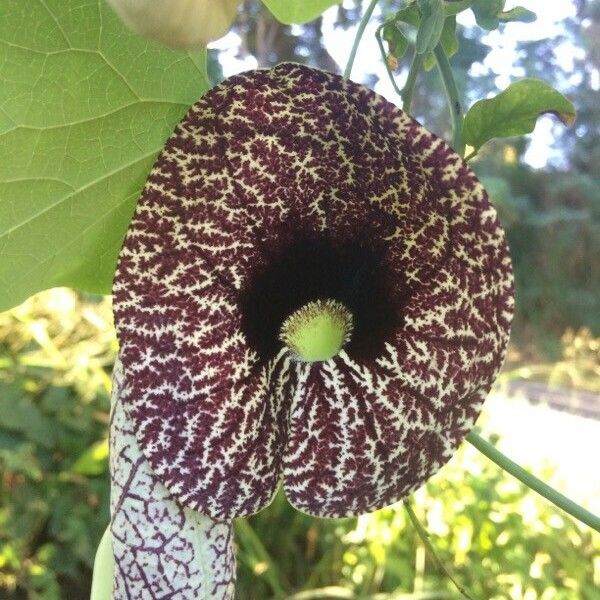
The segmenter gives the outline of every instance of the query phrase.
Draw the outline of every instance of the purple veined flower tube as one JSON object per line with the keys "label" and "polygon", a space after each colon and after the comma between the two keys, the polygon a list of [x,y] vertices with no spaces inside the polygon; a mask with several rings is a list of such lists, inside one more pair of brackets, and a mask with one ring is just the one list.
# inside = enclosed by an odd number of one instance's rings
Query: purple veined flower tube
{"label": "purple veined flower tube", "polygon": [[[148,475],[160,483],[189,520],[196,512],[221,522],[256,512],[269,504],[281,482],[290,502],[306,514],[339,518],[375,510],[405,498],[445,464],[473,426],[505,355],[513,309],[513,279],[506,239],[483,187],[462,159],[446,143],[373,91],[333,74],[287,62],[272,69],[250,71],[225,80],[195,104],[175,130],[155,164],[140,199],[121,252],[114,285],[114,311],[123,367],[123,416],[144,457]],[[119,556],[115,546],[116,568],[130,560],[129,550]],[[318,336],[328,327],[333,333],[325,342]],[[113,422],[113,448],[121,435]]]}
{"label": "purple veined flower tube", "polygon": [[124,407],[127,400],[127,391],[123,384],[123,370],[118,360],[114,368],[110,436],[111,512],[110,528],[113,556],[112,600],[153,600],[166,597],[181,600],[232,600],[235,594],[235,559],[233,551],[233,530],[230,522],[216,522],[202,514],[184,507],[176,501],[155,476],[139,448],[133,425]]}

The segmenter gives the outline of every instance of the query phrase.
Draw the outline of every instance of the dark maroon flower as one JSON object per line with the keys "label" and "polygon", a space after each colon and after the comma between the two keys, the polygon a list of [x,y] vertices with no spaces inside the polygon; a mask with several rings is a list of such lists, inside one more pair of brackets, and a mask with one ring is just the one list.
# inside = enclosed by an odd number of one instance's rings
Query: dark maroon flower
{"label": "dark maroon flower", "polygon": [[[463,161],[449,146],[377,94],[338,76],[294,64],[283,64],[273,69],[252,71],[228,79],[195,104],[171,137],[150,175],[124,243],[114,287],[115,314],[128,395],[127,405],[141,447],[158,477],[182,504],[221,520],[252,513],[269,504],[281,479],[289,500],[300,510],[314,515],[340,517],[378,509],[408,495],[447,462],[472,426],[503,360],[513,308],[513,287],[510,260],[504,236],[484,189]],[[352,314],[351,338],[331,360],[303,362],[280,341],[282,323],[295,311],[314,301],[332,301]]]}

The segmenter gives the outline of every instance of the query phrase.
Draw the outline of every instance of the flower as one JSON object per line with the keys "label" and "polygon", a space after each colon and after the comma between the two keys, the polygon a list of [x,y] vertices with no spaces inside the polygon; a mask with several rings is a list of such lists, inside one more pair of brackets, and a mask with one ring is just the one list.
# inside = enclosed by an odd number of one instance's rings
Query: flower
{"label": "flower", "polygon": [[202,46],[224,35],[232,24],[241,0],[108,0],[117,13],[130,28],[137,33],[156,40],[170,47],[185,49]]}
{"label": "flower", "polygon": [[[194,105],[172,135],[148,178],[121,251],[114,287],[114,309],[127,390],[127,404],[141,448],[160,480],[182,504],[219,520],[254,513],[270,502],[281,480],[290,502],[304,513],[340,518],[374,510],[405,497],[445,464],[472,427],[505,355],[513,307],[513,279],[506,240],[483,188],[461,158],[448,145],[376,93],[336,75],[295,64],[283,64],[269,70],[255,70],[227,79]],[[326,305],[341,349],[325,360],[304,359],[281,341],[289,333],[298,342],[305,333],[281,326],[298,310],[315,317],[311,303]]]}

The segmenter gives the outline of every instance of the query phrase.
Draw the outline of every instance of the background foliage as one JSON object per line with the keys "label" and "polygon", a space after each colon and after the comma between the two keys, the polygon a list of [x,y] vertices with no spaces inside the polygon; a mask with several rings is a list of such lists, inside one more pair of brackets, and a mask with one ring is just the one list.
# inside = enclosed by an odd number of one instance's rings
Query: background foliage
{"label": "background foliage", "polygon": [[[87,600],[95,548],[108,520],[107,426],[111,367],[116,351],[109,301],[83,297],[59,288],[36,296],[15,310],[0,317],[1,378],[0,383],[0,463],[3,467],[0,494],[0,599]],[[600,576],[600,535],[570,519],[504,473],[472,449],[464,446],[451,462],[414,497],[415,508],[445,564],[457,580],[477,599],[596,600]],[[250,519],[237,521],[239,596],[241,600],[292,599],[450,599],[458,597],[450,581],[429,558],[400,504],[357,519],[334,520],[314,519],[295,511],[280,494],[269,508]],[[574,371],[600,389],[600,338],[565,338],[562,371]]]}
{"label": "background foliage", "polygon": [[[11,306],[42,287],[64,284],[105,292],[122,234],[153,157],[181,114],[209,86],[201,55],[176,54],[128,35],[100,0],[61,0],[27,2],[5,0],[0,7],[0,262],[0,308]],[[94,549],[108,520],[107,429],[111,370],[116,348],[108,301],[58,289],[32,298],[0,319],[0,599],[88,599]],[[568,95],[578,109],[577,125],[557,132],[555,159],[540,171],[525,164],[526,138],[498,140],[484,146],[473,165],[491,194],[509,236],[517,280],[517,309],[509,373],[591,390],[600,391],[600,113],[597,78],[600,64],[600,2],[577,0],[577,17],[565,19],[560,38],[521,43],[517,66],[525,77],[542,78]],[[600,537],[563,516],[471,451],[465,449],[415,497],[415,506],[441,557],[458,581],[478,599],[597,600],[600,583]],[[290,508],[280,496],[268,510],[237,524],[240,596],[242,600],[333,598],[352,599],[457,598],[456,590],[428,556],[400,506],[355,519],[336,521],[310,519]],[[239,56],[253,55],[261,67],[289,59],[332,70],[340,70],[324,45],[321,19],[286,27],[272,16],[288,6],[308,11],[287,20],[306,21],[334,1],[296,3],[246,0],[234,29],[240,40]],[[461,50],[450,59],[467,105],[498,91],[494,72],[481,66],[490,50],[482,28],[456,28]],[[435,69],[420,75],[412,104],[414,114],[432,130],[449,137],[444,94]],[[347,1],[337,9],[336,20],[341,30],[356,24],[362,13],[361,2]],[[39,84],[49,90],[49,100],[63,107],[54,123],[33,100]],[[577,49],[573,73],[563,70],[555,50],[566,40]],[[209,62],[210,80],[220,78],[219,51],[212,51]],[[398,10],[400,2],[381,0],[382,13],[390,18]],[[23,27],[14,30],[3,17],[15,12],[22,15]],[[83,131],[87,143],[75,148],[69,141]],[[64,35],[73,19],[77,19],[77,36]],[[400,55],[397,74],[408,71],[408,61]],[[376,75],[367,73],[367,83],[374,85]],[[28,26],[35,20],[48,28]],[[483,12],[477,18],[490,26]]]}

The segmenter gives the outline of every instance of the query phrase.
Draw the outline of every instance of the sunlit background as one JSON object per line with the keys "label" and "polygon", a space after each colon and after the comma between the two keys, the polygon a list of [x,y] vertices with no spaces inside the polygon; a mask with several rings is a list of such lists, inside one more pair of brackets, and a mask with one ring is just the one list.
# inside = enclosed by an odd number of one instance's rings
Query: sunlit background
{"label": "sunlit background", "polygon": [[[461,51],[452,60],[467,107],[476,99],[494,95],[517,77],[541,77],[569,96],[578,108],[578,123],[568,131],[551,117],[541,118],[533,135],[489,144],[472,165],[490,192],[510,239],[517,282],[517,310],[509,359],[477,425],[505,453],[589,509],[600,514],[600,166],[600,1],[550,1],[521,0],[520,4],[538,13],[536,24],[509,24],[494,33],[485,33],[469,18],[460,18]],[[539,498],[465,444],[453,460],[413,497],[414,507],[446,569],[440,568],[422,542],[401,505],[355,519],[337,521],[312,519],[293,510],[280,495],[269,509],[237,525],[239,596],[242,600],[293,599],[460,599],[448,573],[475,599],[600,600],[600,537]],[[111,369],[117,350],[109,300],[57,288],[37,295],[0,318],[0,599],[88,599],[94,550],[108,520],[107,432]],[[246,69],[292,60],[339,72],[343,70],[363,7],[359,1],[347,0],[308,25],[285,27],[274,20],[257,2],[246,1],[232,31],[210,46],[210,71],[213,81]],[[374,39],[374,29],[399,6],[399,2],[380,1],[357,56],[352,75],[399,105]],[[435,69],[419,78],[413,106],[414,114],[431,129],[447,137],[449,125],[443,92]],[[407,65],[403,62],[395,75],[400,86],[406,77]]]}

